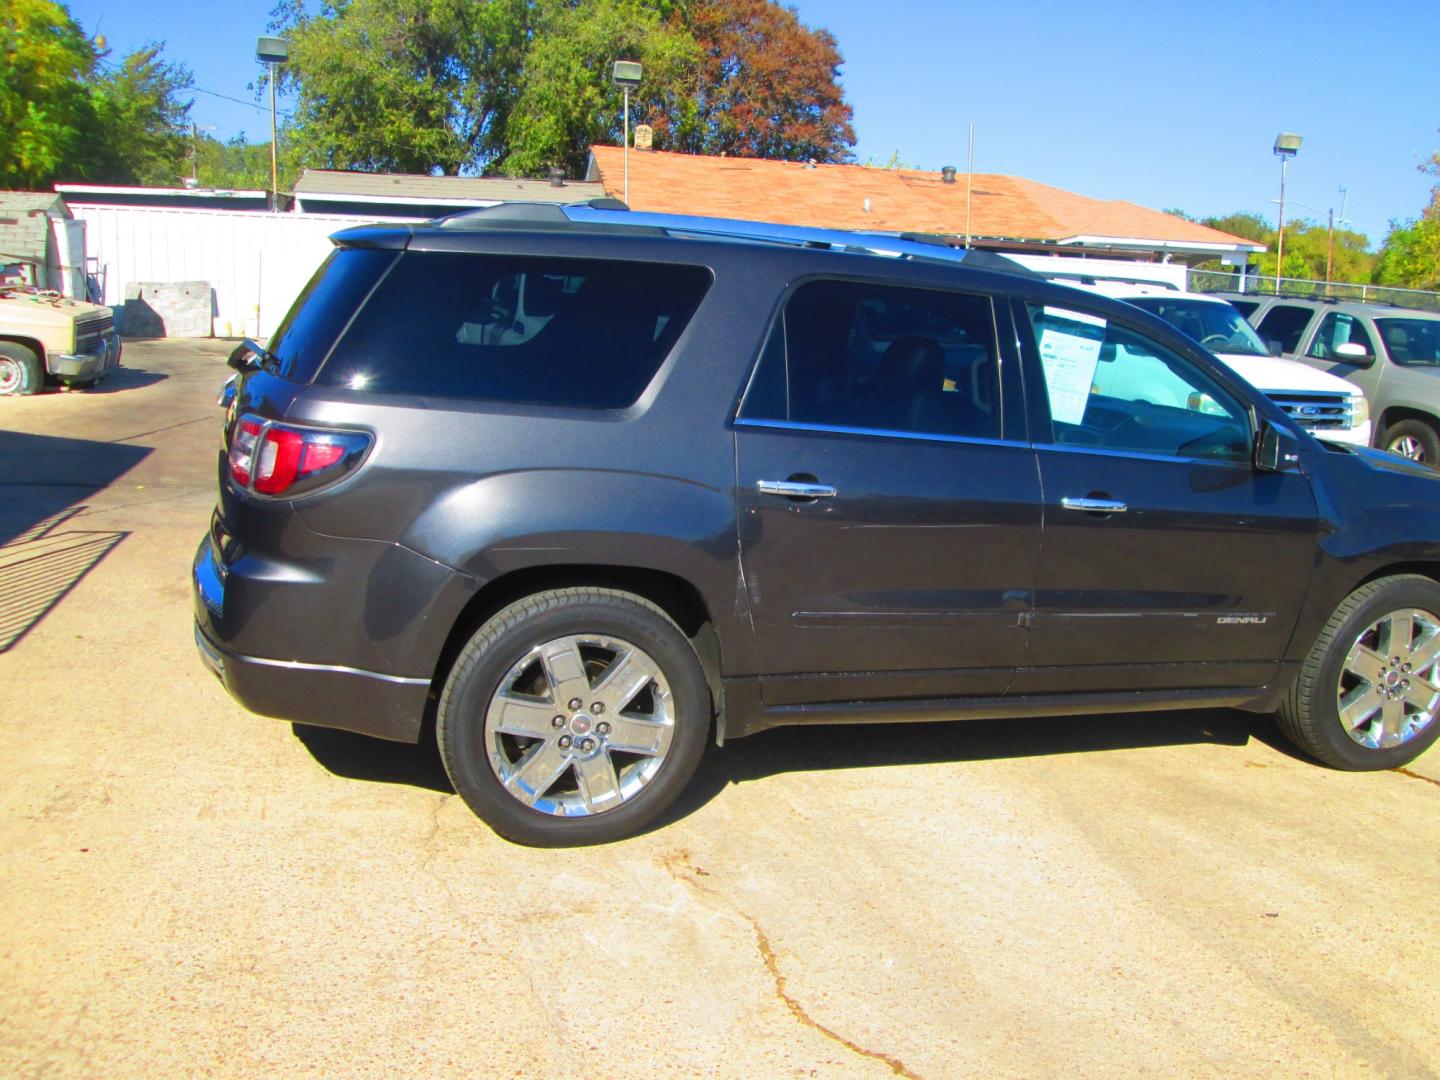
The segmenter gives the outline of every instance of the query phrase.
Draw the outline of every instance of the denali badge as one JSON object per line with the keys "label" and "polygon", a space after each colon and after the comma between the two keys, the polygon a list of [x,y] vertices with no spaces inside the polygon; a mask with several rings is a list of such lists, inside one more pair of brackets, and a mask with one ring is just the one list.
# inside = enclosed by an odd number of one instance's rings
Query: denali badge
{"label": "denali badge", "polygon": [[1268,615],[1244,614],[1242,615],[1223,615],[1217,617],[1217,625],[1262,625],[1268,622]]}

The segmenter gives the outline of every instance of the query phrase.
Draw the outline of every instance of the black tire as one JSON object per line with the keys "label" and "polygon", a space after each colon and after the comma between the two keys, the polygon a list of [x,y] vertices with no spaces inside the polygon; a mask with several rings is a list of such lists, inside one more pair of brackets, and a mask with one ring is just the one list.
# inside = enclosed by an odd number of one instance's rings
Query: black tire
{"label": "black tire", "polygon": [[26,346],[11,342],[0,342],[0,396],[26,396],[36,394],[43,386],[44,372],[36,353]]}
{"label": "black tire", "polygon": [[1435,469],[1440,469],[1440,435],[1434,427],[1422,420],[1409,419],[1397,422],[1386,428],[1380,448],[1411,459]]}
{"label": "black tire", "polygon": [[[1440,736],[1440,689],[1434,661],[1416,671],[1390,665],[1390,659],[1410,657],[1410,645],[1369,638],[1365,635],[1392,614],[1416,609],[1427,614],[1431,625],[1440,627],[1440,584],[1427,577],[1407,574],[1378,579],[1355,590],[1337,607],[1302,664],[1298,678],[1281,705],[1277,719],[1282,732],[1301,749],[1326,764],[1339,769],[1357,771],[1390,769],[1405,765],[1426,751]],[[1368,684],[1347,670],[1346,661],[1351,649],[1367,641],[1378,641],[1387,655],[1374,683],[1382,694],[1387,686],[1401,696],[1401,707],[1407,719],[1414,719],[1414,730],[1396,745],[1366,746],[1360,738],[1376,733],[1378,727],[1359,728],[1353,737],[1341,717],[1340,698],[1343,693],[1364,693]],[[1404,703],[1417,683],[1417,696],[1429,696],[1428,712]],[[1375,713],[1374,725],[1380,725],[1380,713]],[[1418,630],[1413,642],[1422,640]]]}
{"label": "black tire", "polygon": [[[661,609],[639,597],[609,588],[583,587],[539,592],[505,607],[478,630],[458,656],[446,681],[437,712],[437,737],[446,772],[466,804],[503,837],[521,844],[546,847],[587,845],[615,841],[644,829],[673,803],[698,767],[710,728],[712,704],[705,673],[689,639]],[[621,656],[639,655],[633,669],[658,673],[622,702],[605,677],[622,674]],[[663,749],[635,754],[611,743],[624,730],[638,729],[665,741]],[[613,793],[603,791],[599,799],[620,798],[614,806],[593,809],[590,791],[581,783],[583,765],[614,783]],[[512,715],[499,701],[503,689],[528,733],[499,732],[486,723],[492,709]],[[572,652],[586,670],[567,684],[558,677]],[[527,764],[539,778],[561,767],[559,775],[526,788]],[[515,795],[497,770],[509,771]],[[536,657],[549,648],[555,664]],[[530,737],[530,727],[547,729]]]}

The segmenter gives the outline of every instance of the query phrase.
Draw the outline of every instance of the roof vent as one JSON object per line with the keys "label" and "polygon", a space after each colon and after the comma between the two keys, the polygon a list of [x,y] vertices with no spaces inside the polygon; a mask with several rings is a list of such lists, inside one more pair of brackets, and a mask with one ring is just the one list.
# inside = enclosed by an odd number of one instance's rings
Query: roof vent
{"label": "roof vent", "polygon": [[957,171],[957,167],[948,165],[941,169],[942,182],[948,184],[954,184],[956,179]]}
{"label": "roof vent", "polygon": [[565,171],[559,167],[554,167],[549,170],[548,176],[551,186],[559,188],[565,186]]}

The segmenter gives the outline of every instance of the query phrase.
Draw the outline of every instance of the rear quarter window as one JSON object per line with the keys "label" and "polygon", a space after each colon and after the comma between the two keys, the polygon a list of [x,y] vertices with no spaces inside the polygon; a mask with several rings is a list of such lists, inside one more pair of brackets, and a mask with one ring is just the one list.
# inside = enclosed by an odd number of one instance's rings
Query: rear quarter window
{"label": "rear quarter window", "polygon": [[313,379],[340,334],[366,296],[398,256],[394,251],[366,249],[340,249],[333,251],[308,282],[267,344],[267,351],[278,360],[279,375],[305,383]]}
{"label": "rear quarter window", "polygon": [[712,278],[708,269],[692,266],[598,260],[545,259],[458,253],[407,251],[367,302],[321,371],[318,383],[377,392],[599,409],[622,409],[637,401],[697,308]]}
{"label": "rear quarter window", "polygon": [[1262,340],[1266,342],[1279,342],[1282,353],[1293,353],[1298,350],[1303,334],[1313,315],[1313,309],[1291,305],[1275,305],[1266,312],[1257,325],[1257,329]]}

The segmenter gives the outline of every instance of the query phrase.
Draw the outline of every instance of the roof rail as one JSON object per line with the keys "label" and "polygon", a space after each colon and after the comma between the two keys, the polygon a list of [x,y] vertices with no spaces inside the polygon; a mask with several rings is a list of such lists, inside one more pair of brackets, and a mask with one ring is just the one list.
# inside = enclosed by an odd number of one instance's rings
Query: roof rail
{"label": "roof rail", "polygon": [[520,229],[561,230],[573,227],[584,231],[621,232],[745,243],[771,244],[869,255],[953,266],[963,262],[974,268],[1036,278],[1044,277],[997,253],[956,247],[941,236],[929,234],[889,234],[854,232],[776,223],[635,211],[620,200],[606,197],[570,204],[511,202],[454,214],[428,222],[432,226],[448,229]]}

